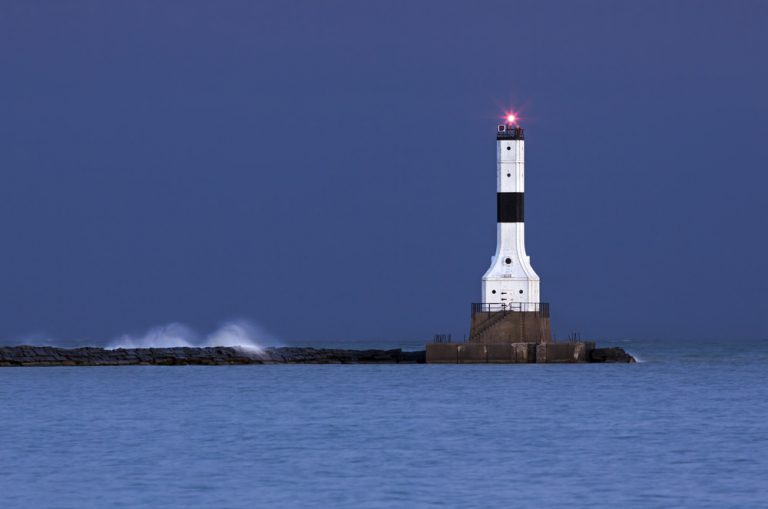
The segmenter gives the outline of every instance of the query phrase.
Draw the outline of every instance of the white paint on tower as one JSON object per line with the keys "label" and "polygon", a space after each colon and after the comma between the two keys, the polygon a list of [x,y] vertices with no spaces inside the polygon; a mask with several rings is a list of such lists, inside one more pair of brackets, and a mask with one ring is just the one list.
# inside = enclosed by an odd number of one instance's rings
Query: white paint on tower
{"label": "white paint on tower", "polygon": [[540,300],[540,278],[533,269],[525,249],[524,196],[524,136],[522,128],[515,125],[515,120],[512,116],[507,124],[499,126],[497,137],[497,247],[489,268],[482,278],[483,304],[488,304],[492,310],[507,308],[516,311],[538,311]]}

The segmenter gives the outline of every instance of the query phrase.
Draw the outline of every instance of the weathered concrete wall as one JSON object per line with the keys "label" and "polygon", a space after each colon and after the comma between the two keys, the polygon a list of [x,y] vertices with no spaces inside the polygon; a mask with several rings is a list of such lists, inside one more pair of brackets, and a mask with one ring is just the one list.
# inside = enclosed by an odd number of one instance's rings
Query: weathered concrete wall
{"label": "weathered concrete wall", "polygon": [[532,343],[521,343],[505,344],[497,343],[495,344],[486,344],[487,354],[487,359],[488,363],[532,363],[536,361],[535,354],[536,348],[536,344]]}
{"label": "weathered concrete wall", "polygon": [[491,363],[510,363],[515,357],[515,347],[511,344],[504,344],[500,343],[498,344],[492,344],[482,345],[486,350],[486,362]]}
{"label": "weathered concrete wall", "polygon": [[520,343],[516,344],[488,344],[476,343],[446,344],[434,343],[427,345],[426,358],[428,363],[474,364],[472,363],[526,363],[535,361],[535,344]]}
{"label": "weathered concrete wall", "polygon": [[450,343],[445,344],[443,343],[431,343],[426,345],[426,357],[430,363],[442,363],[455,364],[459,362],[458,344]]}
{"label": "weathered concrete wall", "polygon": [[575,363],[598,362],[635,362],[634,358],[619,348],[601,349],[595,349],[595,342],[569,342],[567,343],[498,343],[494,344],[472,343],[450,343],[444,344],[438,343],[428,344],[426,351],[426,363],[434,363],[468,364],[475,363]]}
{"label": "weathered concrete wall", "polygon": [[500,343],[488,344],[466,342],[468,343],[428,344],[426,351],[426,363],[456,363],[460,364],[487,363],[529,363],[536,362],[536,343],[510,343],[504,344]]}
{"label": "weathered concrete wall", "polygon": [[[504,343],[548,343],[552,341],[551,326],[550,318],[537,312],[481,312],[474,312],[471,319],[470,342],[487,344]],[[487,323],[493,323],[488,328]]]}
{"label": "weathered concrete wall", "polygon": [[467,364],[470,363],[487,363],[487,353],[485,345],[477,343],[466,343],[458,345],[458,355],[459,363]]}
{"label": "weathered concrete wall", "polygon": [[594,342],[569,342],[567,343],[560,343],[540,344],[536,345],[536,362],[543,363],[567,363],[590,362],[589,352],[595,348]]}

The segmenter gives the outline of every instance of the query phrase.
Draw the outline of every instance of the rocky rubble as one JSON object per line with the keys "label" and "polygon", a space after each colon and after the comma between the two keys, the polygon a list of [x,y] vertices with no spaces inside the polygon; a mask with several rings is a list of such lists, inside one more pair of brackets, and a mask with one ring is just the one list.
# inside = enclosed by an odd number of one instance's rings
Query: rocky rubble
{"label": "rocky rubble", "polygon": [[232,347],[188,347],[166,348],[107,349],[91,347],[69,349],[45,346],[15,346],[11,347],[0,347],[0,367],[25,366],[109,366],[132,365],[227,365],[250,364],[372,364],[425,363],[425,351],[405,352],[399,349],[387,350],[356,350],[286,347],[255,350]]}
{"label": "rocky rubble", "polygon": [[609,348],[595,348],[590,351],[590,362],[597,363],[632,363],[636,362],[634,357],[621,348],[617,347],[613,347]]}

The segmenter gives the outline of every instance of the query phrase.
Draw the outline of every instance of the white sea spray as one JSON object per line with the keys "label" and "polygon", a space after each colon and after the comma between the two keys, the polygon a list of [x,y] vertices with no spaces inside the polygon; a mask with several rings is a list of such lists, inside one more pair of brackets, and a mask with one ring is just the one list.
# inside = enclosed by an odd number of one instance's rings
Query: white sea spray
{"label": "white sea spray", "polygon": [[277,343],[276,339],[261,327],[247,320],[236,320],[226,322],[213,332],[202,337],[189,327],[181,323],[175,322],[151,328],[146,333],[137,335],[131,334],[126,334],[119,337],[107,344],[106,349],[129,348],[161,348],[184,347],[213,347],[217,346],[237,348],[250,353],[258,354],[262,352],[265,345]]}

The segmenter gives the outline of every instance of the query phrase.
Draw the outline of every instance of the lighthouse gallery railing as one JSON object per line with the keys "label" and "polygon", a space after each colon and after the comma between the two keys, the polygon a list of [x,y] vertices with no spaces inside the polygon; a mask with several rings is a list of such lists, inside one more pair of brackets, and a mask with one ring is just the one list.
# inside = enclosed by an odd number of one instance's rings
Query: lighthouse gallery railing
{"label": "lighthouse gallery railing", "polygon": [[549,317],[550,315],[549,303],[535,303],[514,302],[510,303],[471,303],[471,311],[473,315],[478,312],[495,313],[502,312],[506,313],[511,312],[533,312],[538,314],[543,317]]}

